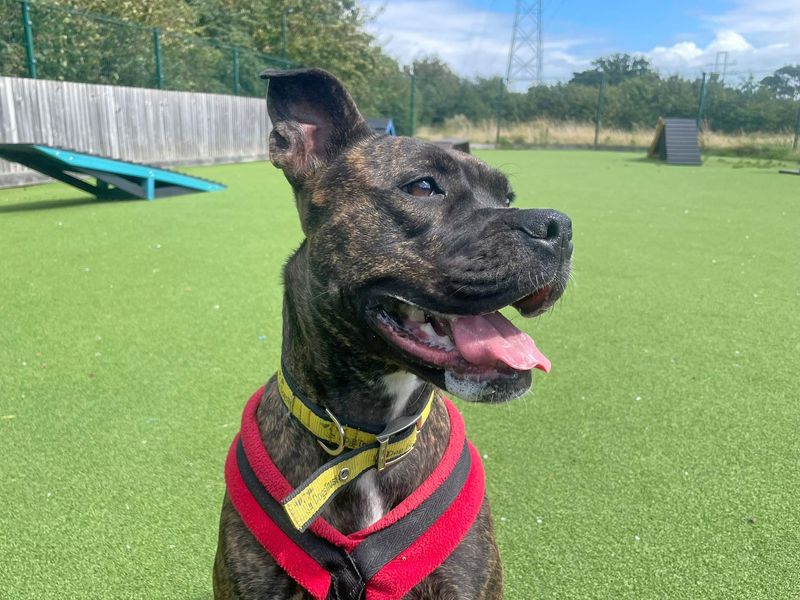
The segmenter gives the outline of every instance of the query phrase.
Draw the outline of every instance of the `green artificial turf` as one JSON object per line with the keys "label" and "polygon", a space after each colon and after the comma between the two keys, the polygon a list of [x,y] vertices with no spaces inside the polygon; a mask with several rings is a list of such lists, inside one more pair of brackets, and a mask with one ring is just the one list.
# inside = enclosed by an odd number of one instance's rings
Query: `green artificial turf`
{"label": "green artificial turf", "polygon": [[[520,207],[547,206],[565,210],[574,220],[574,278],[565,298],[550,314],[530,322],[515,317],[554,363],[551,374],[536,374],[533,394],[502,407],[460,404],[471,437],[484,455],[496,527],[506,570],[506,598],[793,598],[800,594],[800,390],[797,368],[800,348],[800,179],[729,159],[710,159],[702,168],[666,167],[626,153],[487,151],[480,156],[511,174]],[[156,201],[98,202],[60,183],[0,192],[0,598],[140,598],[208,600],[226,451],[247,397],[274,371],[279,357],[281,263],[302,238],[288,186],[278,171],[263,163],[192,170],[229,186],[226,191]]]}

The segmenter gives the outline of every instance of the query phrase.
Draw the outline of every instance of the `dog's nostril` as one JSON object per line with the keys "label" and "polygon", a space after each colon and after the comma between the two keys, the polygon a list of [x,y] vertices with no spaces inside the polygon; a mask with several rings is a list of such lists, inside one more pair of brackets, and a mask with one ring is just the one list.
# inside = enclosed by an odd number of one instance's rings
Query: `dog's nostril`
{"label": "dog's nostril", "polygon": [[559,236],[561,232],[561,227],[558,221],[554,219],[549,221],[547,228],[547,239],[553,239]]}
{"label": "dog's nostril", "polygon": [[554,243],[571,239],[571,220],[565,215],[557,211],[548,209],[527,209],[514,214],[513,227],[523,232],[534,239]]}
{"label": "dog's nostril", "polygon": [[552,240],[563,237],[567,240],[572,240],[572,227],[571,220],[565,215],[557,211],[552,211],[549,216],[547,228],[547,239]]}

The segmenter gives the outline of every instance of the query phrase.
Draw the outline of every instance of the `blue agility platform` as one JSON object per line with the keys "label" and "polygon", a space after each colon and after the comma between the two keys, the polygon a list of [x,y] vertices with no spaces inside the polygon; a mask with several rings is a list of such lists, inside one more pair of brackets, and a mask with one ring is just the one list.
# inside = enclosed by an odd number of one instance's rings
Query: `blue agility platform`
{"label": "blue agility platform", "polygon": [[392,119],[388,118],[368,118],[367,121],[369,128],[376,132],[390,135],[391,136],[396,136],[395,126]]}
{"label": "blue agility platform", "polygon": [[[161,168],[118,160],[37,144],[0,144],[0,158],[19,163],[102,199],[122,199],[139,198],[147,200],[190,193],[218,191],[226,188],[222,184]],[[81,176],[94,178],[95,184]]]}

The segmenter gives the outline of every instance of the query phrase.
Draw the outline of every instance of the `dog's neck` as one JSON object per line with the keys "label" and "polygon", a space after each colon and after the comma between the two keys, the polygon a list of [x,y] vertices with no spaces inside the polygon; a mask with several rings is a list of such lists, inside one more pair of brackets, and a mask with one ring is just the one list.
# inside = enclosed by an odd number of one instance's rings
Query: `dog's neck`
{"label": "dog's neck", "polygon": [[421,410],[430,392],[430,385],[409,372],[393,368],[364,349],[365,344],[352,344],[345,333],[352,325],[344,322],[332,322],[329,316],[320,313],[314,298],[330,292],[319,288],[310,275],[306,261],[304,244],[292,258],[284,271],[285,285],[282,355],[283,364],[299,389],[308,399],[327,408],[342,422],[354,422],[384,424],[402,415],[411,415]]}
{"label": "dog's neck", "polygon": [[[309,272],[306,241],[284,268],[284,288],[282,362],[297,390],[308,399],[329,409],[341,423],[383,425],[400,416],[418,414],[429,397],[432,386],[420,378],[387,364],[376,358],[370,341],[348,334],[352,325],[342,321],[332,321],[320,296],[331,292],[320,287]],[[398,464],[380,474],[371,470],[336,497],[322,515],[341,532],[349,533],[369,526],[410,494],[428,477],[438,463],[448,439],[449,423],[444,405],[436,402],[412,452]],[[296,421],[287,428],[285,409],[276,389],[260,407],[259,425],[269,452],[279,470],[293,486],[297,486],[331,457],[320,448],[315,438]],[[278,444],[269,444],[276,437],[284,441]]]}

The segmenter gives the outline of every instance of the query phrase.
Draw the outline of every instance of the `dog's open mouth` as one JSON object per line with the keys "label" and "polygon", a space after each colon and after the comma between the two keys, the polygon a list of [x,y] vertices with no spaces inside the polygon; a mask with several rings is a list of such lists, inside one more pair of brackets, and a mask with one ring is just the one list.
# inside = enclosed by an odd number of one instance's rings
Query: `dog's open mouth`
{"label": "dog's open mouth", "polygon": [[[550,362],[539,350],[530,336],[520,330],[498,311],[479,315],[446,315],[423,309],[401,300],[391,298],[383,301],[374,310],[375,323],[382,334],[395,346],[424,364],[472,378],[491,378],[536,368],[546,372],[550,370]],[[511,304],[526,317],[538,314],[551,292],[548,286]]]}

